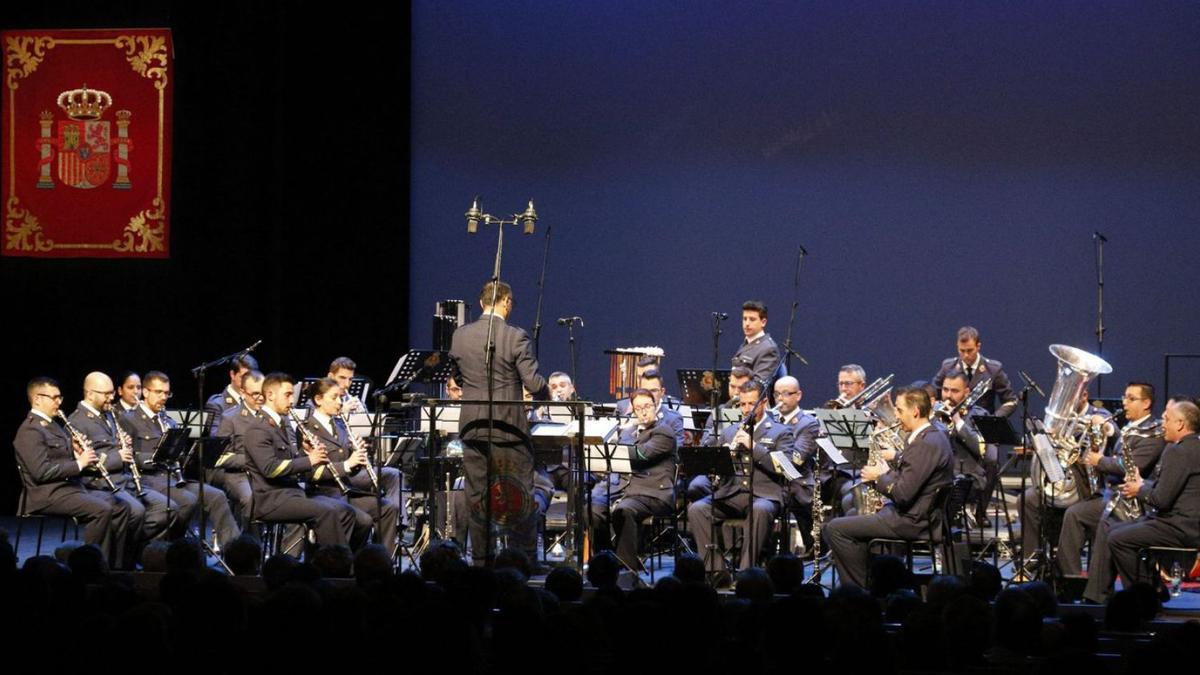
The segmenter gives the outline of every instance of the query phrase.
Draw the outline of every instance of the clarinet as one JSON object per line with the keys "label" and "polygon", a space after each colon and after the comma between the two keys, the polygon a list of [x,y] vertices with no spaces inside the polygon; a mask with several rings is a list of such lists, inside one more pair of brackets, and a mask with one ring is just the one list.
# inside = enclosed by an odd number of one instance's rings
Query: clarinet
{"label": "clarinet", "polygon": [[[363,439],[356,434],[351,428],[348,416],[344,412],[336,416],[341,419],[346,429],[347,433],[356,449],[363,446]],[[380,492],[380,485],[377,473],[371,464],[370,458],[368,454],[368,460],[364,467],[376,492]],[[331,427],[333,425],[331,417]]]}
{"label": "clarinet", "polygon": [[[57,414],[62,421],[65,428],[71,436],[74,442],[86,450],[91,448],[91,442],[69,422],[68,418],[59,410]],[[112,480],[112,479],[102,460],[94,465],[108,486],[111,492],[115,493],[119,492],[119,489]]]}
{"label": "clarinet", "polygon": [[[141,481],[141,473],[137,466],[136,457],[129,464],[131,476],[136,489],[136,493],[138,497],[143,497],[147,494],[143,487]],[[113,422],[118,441],[119,449],[122,451],[130,450],[132,446],[132,440],[129,436],[120,426],[117,422],[114,415]]]}
{"label": "clarinet", "polygon": [[811,503],[813,524],[812,525],[811,535],[813,539],[813,561],[819,560],[821,556],[821,537],[823,526],[824,513],[823,512],[823,505],[820,492],[821,488],[819,476],[819,467],[815,465],[812,470],[813,486],[813,490]]}
{"label": "clarinet", "polygon": [[[324,447],[324,445],[315,434],[304,426],[294,410],[290,410],[289,415],[294,422],[306,442],[314,449]],[[334,461],[328,461],[327,465],[329,468],[330,472],[342,493],[348,495],[351,491],[336,468]]]}

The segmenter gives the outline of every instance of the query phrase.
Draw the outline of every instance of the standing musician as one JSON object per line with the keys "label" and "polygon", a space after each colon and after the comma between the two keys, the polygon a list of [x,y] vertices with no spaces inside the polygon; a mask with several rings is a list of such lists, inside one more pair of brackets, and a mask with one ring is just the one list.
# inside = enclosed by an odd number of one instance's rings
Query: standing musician
{"label": "standing musician", "polygon": [[168,496],[179,505],[178,526],[185,532],[198,505],[200,491],[204,490],[204,508],[221,547],[239,536],[240,532],[224,493],[210,485],[194,481],[184,481],[176,473],[179,467],[165,467],[152,462],[152,457],[167,430],[178,426],[176,422],[168,417],[165,410],[167,400],[172,396],[169,377],[163,372],[151,371],[145,374],[142,401],[137,408],[124,414],[118,422],[133,439],[136,460],[142,473],[142,482],[147,487]]}
{"label": "standing musician", "polygon": [[254,357],[247,352],[231,361],[228,373],[230,382],[224,390],[209,397],[206,402],[204,409],[209,430],[218,429],[222,419],[227,415],[234,414],[244,395],[244,389],[242,380],[247,371],[259,371],[259,365]]}
{"label": "standing musician", "polygon": [[985,512],[989,496],[983,492],[988,486],[988,478],[984,463],[987,451],[986,444],[976,427],[971,415],[986,414],[985,410],[978,406],[973,406],[965,412],[958,411],[971,391],[968,386],[969,377],[961,371],[954,371],[944,377],[941,386],[941,398],[954,411],[948,420],[944,415],[937,415],[941,419],[933,421],[944,424],[949,438],[954,458],[953,469],[955,474],[971,477],[977,508],[975,517],[978,524],[981,511]]}
{"label": "standing musician", "polygon": [[743,416],[754,415],[752,435],[745,430],[744,424],[727,426],[720,435],[718,443],[734,452],[735,476],[718,480],[714,493],[690,504],[688,508],[688,527],[696,542],[697,549],[703,552],[708,570],[714,572],[721,571],[717,561],[717,550],[711,536],[714,518],[718,522],[731,518],[745,518],[740,568],[750,567],[771,536],[773,518],[779,513],[783,500],[780,478],[782,474],[769,454],[776,449],[790,455],[793,447],[792,427],[776,422],[766,411],[766,405],[757,405],[765,395],[763,385],[754,378],[741,387],[739,403]]}
{"label": "standing musician", "polygon": [[318,544],[350,544],[356,523],[355,509],[345,501],[318,494],[307,496],[302,481],[315,467],[329,463],[329,455],[324,447],[305,446],[302,453],[296,444],[297,432],[289,415],[294,393],[294,382],[291,376],[284,373],[273,373],[265,376],[262,386],[265,400],[258,417],[251,420],[244,433],[244,444],[253,491],[255,518],[270,522],[305,522],[313,527]]}
{"label": "standing musician", "polygon": [[[1054,506],[1048,502],[1043,506],[1043,492],[1052,488],[1049,484],[1043,485],[1033,484],[1024,492],[1024,502],[1021,513],[1022,531],[1022,556],[1027,563],[1039,546],[1042,532],[1042,509],[1055,509],[1065,512],[1065,508]],[[1091,405],[1086,397],[1079,401],[1078,416],[1089,427],[1097,427],[1106,438],[1116,432],[1111,420],[1111,414],[1105,409]],[[1078,491],[1082,481],[1084,472],[1078,464],[1064,469],[1073,477]],[[1024,572],[1018,572],[1018,579],[1023,581]],[[1082,442],[1086,442],[1087,434],[1085,433]],[[1040,461],[1036,456],[1034,462]]]}
{"label": "standing musician", "polygon": [[242,397],[233,411],[223,415],[216,436],[231,439],[225,453],[218,459],[210,478],[211,483],[224,491],[236,509],[243,527],[248,525],[252,517],[252,489],[246,467],[247,461],[244,436],[247,429],[259,415],[264,401],[263,392],[264,374],[253,368],[242,375],[240,381]]}
{"label": "standing musician", "polygon": [[82,483],[83,474],[101,460],[91,447],[80,447],[54,418],[59,414],[62,398],[58,383],[50,377],[38,376],[29,381],[26,390],[31,409],[17,431],[13,443],[24,490],[25,509],[27,513],[75,517],[84,525],[84,543],[97,545],[110,561],[117,561],[125,548],[125,539],[131,528],[131,514],[125,504],[104,491],[86,490]]}
{"label": "standing musician", "polygon": [[[86,376],[83,385],[83,398],[69,418],[71,425],[86,437],[104,465],[112,482],[121,489],[112,495],[131,513],[131,524],[140,523],[140,530],[131,531],[127,541],[129,550],[125,560],[131,565],[136,559],[137,550],[141,542],[158,536],[166,531],[169,524],[167,497],[143,485],[140,500],[136,493],[138,484],[125,471],[135,460],[131,443],[129,449],[123,449],[119,438],[117,421],[112,409],[114,388],[112,380],[105,373],[93,372]],[[90,490],[110,491],[109,484],[101,476],[85,474],[84,485]],[[172,505],[172,510],[178,510],[178,505]]]}
{"label": "standing musician", "polygon": [[1114,486],[1125,480],[1126,468],[1123,458],[1126,450],[1130,452],[1139,475],[1151,477],[1166,444],[1162,422],[1153,417],[1154,390],[1151,384],[1135,382],[1126,386],[1122,401],[1127,423],[1121,431],[1112,456],[1104,456],[1103,447],[1089,448],[1080,461],[1094,469],[1108,486],[1071,506],[1065,512],[1059,538],[1057,559],[1060,571],[1065,575],[1080,575],[1082,571],[1082,550],[1085,542],[1092,539],[1107,506],[1116,493]]}
{"label": "standing musician", "polygon": [[[470,536],[476,564],[490,563],[492,551],[490,532],[494,524],[510,536],[512,545],[532,553],[536,545],[536,511],[533,504],[534,460],[526,413],[520,406],[494,405],[491,418],[487,404],[462,404],[459,425],[463,443],[466,495],[470,512]],[[488,396],[489,369],[488,365],[489,329],[491,324],[494,350],[491,365],[494,401],[520,401],[522,385],[533,394],[534,399],[543,399],[548,386],[539,370],[526,331],[506,323],[513,307],[512,288],[506,283],[495,279],[484,284],[479,297],[482,312],[479,319],[459,327],[453,334],[450,355],[457,368],[456,381],[461,383],[465,400],[486,400]]]}
{"label": "standing musician", "polygon": [[872,482],[889,501],[875,514],[836,518],[825,526],[825,538],[829,543],[836,568],[844,580],[866,588],[870,540],[876,538],[916,539],[925,536],[931,522],[935,495],[938,490],[953,483],[952,452],[946,435],[936,430],[930,423],[931,399],[923,389],[904,387],[896,391],[896,412],[902,428],[908,435],[908,442],[896,470],[889,470],[886,465],[870,463],[861,470],[863,482]]}
{"label": "standing musician", "polygon": [[792,459],[800,471],[800,476],[789,482],[787,490],[787,506],[794,513],[806,552],[813,551],[813,510],[813,473],[819,460],[817,438],[820,432],[820,422],[803,411],[798,407],[803,395],[796,377],[784,376],[775,381],[774,388],[776,407],[772,413],[777,422],[791,429],[793,438]]}
{"label": "standing musician", "polygon": [[764,387],[770,387],[776,378],[787,374],[777,344],[765,331],[768,319],[768,313],[766,305],[760,301],[748,300],[742,304],[742,326],[744,338],[731,360],[733,366],[743,366],[749,368]]}
{"label": "standing musician", "polygon": [[119,379],[119,387],[117,391],[117,406],[114,410],[119,414],[123,414],[128,411],[136,409],[141,402],[142,384],[140,376],[136,373],[127,370]]}
{"label": "standing musician", "polygon": [[[1159,576],[1139,563],[1138,556],[1141,549],[1154,546],[1187,548],[1200,546],[1200,438],[1196,435],[1200,427],[1200,407],[1189,400],[1168,404],[1163,417],[1164,438],[1168,444],[1161,454],[1157,481],[1147,481],[1137,473],[1119,487],[1123,496],[1143,500],[1147,514],[1138,520],[1098,527],[1096,545],[1107,544],[1103,547],[1112,560],[1095,559],[1084,598],[1093,601],[1104,601],[1112,591],[1114,567],[1128,585],[1138,581],[1162,582]],[[1152,581],[1144,578],[1147,571],[1151,571]]]}
{"label": "standing musician", "polygon": [[[340,386],[332,378],[324,378],[312,384],[309,395],[315,406],[302,425],[313,433],[326,448],[330,464],[317,466],[313,471],[313,488],[316,493],[335,499],[345,500],[355,509],[356,523],[353,547],[357,548],[364,543],[373,525],[378,522],[378,539],[390,552],[397,544],[399,506],[393,500],[378,498],[369,472],[373,470],[365,442],[361,439],[355,439],[340,417],[343,395]],[[349,496],[343,493],[334,476],[336,472],[346,486],[354,489]],[[376,479],[382,478],[377,472]]]}
{"label": "standing musician", "polygon": [[[658,404],[651,392],[645,389],[637,389],[630,396],[635,421],[622,428],[618,443],[630,446],[632,475],[613,474],[593,488],[591,506],[592,542],[609,542],[608,529],[609,498],[611,493],[611,514],[616,543],[616,556],[630,569],[641,571],[641,564],[637,554],[641,520],[651,516],[669,516],[674,508],[674,487],[676,464],[677,441],[674,431],[657,413]],[[597,548],[609,548],[601,544]]]}

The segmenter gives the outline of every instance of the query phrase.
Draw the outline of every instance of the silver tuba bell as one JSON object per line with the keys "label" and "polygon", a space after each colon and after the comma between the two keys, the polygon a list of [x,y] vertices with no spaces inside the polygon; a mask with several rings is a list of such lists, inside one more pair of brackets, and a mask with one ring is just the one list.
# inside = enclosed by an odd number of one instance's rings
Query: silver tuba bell
{"label": "silver tuba bell", "polygon": [[1052,482],[1045,478],[1039,462],[1034,463],[1032,472],[1035,484],[1039,485],[1048,505],[1060,508],[1068,507],[1081,499],[1075,466],[1081,454],[1080,433],[1087,423],[1079,412],[1080,404],[1086,401],[1088,384],[1097,376],[1112,373],[1112,366],[1100,357],[1070,346],[1055,344],[1048,349],[1058,362],[1055,383],[1045,410],[1043,424],[1065,475],[1064,480]]}

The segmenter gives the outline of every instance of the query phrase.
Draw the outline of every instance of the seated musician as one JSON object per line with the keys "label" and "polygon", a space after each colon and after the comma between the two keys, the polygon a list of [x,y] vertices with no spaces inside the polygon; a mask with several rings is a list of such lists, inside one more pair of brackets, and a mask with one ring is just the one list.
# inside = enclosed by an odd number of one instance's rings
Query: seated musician
{"label": "seated musician", "polygon": [[120,415],[137,408],[141,401],[142,383],[140,376],[132,371],[126,371],[120,376],[117,392],[117,405],[113,410]]}
{"label": "seated musician", "polygon": [[355,510],[348,503],[322,495],[307,496],[302,482],[316,466],[328,463],[328,454],[325,448],[305,446],[303,452],[297,447],[297,432],[288,416],[295,391],[292,376],[282,373],[271,373],[263,381],[264,404],[259,415],[247,426],[243,438],[253,492],[255,518],[269,522],[305,522],[314,527],[317,543],[349,545],[356,523]]}
{"label": "seated musician", "polygon": [[136,409],[126,412],[118,421],[133,440],[135,456],[142,474],[143,485],[164,495],[179,505],[178,527],[186,530],[193,517],[197,516],[200,494],[203,489],[203,507],[208,521],[216,534],[218,543],[221,548],[240,535],[240,531],[224,493],[208,484],[192,480],[183,481],[178,465],[164,466],[152,461],[154,454],[169,429],[177,428],[178,424],[166,414],[166,404],[172,395],[170,380],[166,374],[158,371],[149,371],[143,379],[143,400]]}
{"label": "seated musician", "polygon": [[[986,445],[971,416],[986,414],[987,410],[975,405],[963,413],[958,410],[963,404],[970,392],[968,385],[968,377],[959,370],[948,374],[943,378],[941,389],[942,402],[953,412],[950,418],[940,414],[933,420],[936,426],[943,425],[949,437],[954,459],[954,474],[971,477],[973,494],[978,498],[973,501],[978,502],[979,493],[987,488],[988,477],[984,462],[987,450]],[[976,524],[982,526],[987,525],[976,520]]]}
{"label": "seated musician", "polygon": [[745,518],[740,567],[746,568],[754,565],[771,534],[773,518],[780,512],[783,501],[780,472],[770,455],[771,451],[781,451],[790,456],[793,446],[792,428],[774,420],[767,412],[766,401],[759,402],[765,395],[762,384],[754,378],[740,388],[739,405],[744,416],[754,415],[749,420],[753,433],[746,431],[747,423],[727,426],[711,445],[729,447],[734,453],[735,476],[718,479],[714,493],[690,504],[688,508],[688,527],[711,573],[722,571],[716,544],[712,538],[713,525],[730,518]]}
{"label": "seated musician", "polygon": [[888,470],[885,465],[869,464],[862,469],[862,480],[873,483],[888,502],[875,514],[840,517],[828,523],[824,530],[838,572],[845,581],[866,588],[870,540],[877,538],[915,539],[927,536],[936,490],[953,483],[952,452],[947,436],[935,429],[930,423],[931,401],[927,393],[920,389],[906,387],[897,390],[896,411],[902,429],[908,436],[908,443],[896,469]]}
{"label": "seated musician", "polygon": [[[394,550],[397,542],[399,508],[396,503],[386,498],[378,499],[376,487],[370,477],[370,460],[365,441],[354,437],[339,415],[343,400],[342,390],[332,378],[324,378],[311,385],[309,395],[315,407],[302,424],[315,435],[328,452],[329,462],[313,469],[312,492],[331,498],[346,501],[355,509],[356,520],[355,537],[350,544],[356,549],[366,542],[366,535],[375,524],[378,541],[390,551]],[[344,494],[334,475],[342,479],[342,484],[352,489],[351,494]]]}
{"label": "seated musician", "polygon": [[1200,547],[1200,436],[1200,407],[1189,401],[1179,401],[1168,405],[1163,417],[1164,438],[1168,444],[1161,455],[1157,480],[1148,482],[1135,472],[1133,478],[1122,484],[1120,489],[1123,496],[1141,500],[1146,514],[1137,520],[1098,528],[1095,546],[1103,546],[1110,559],[1094,561],[1084,599],[1104,602],[1112,590],[1114,567],[1128,586],[1136,581],[1161,585],[1160,574],[1146,568],[1139,558],[1139,552],[1146,547],[1165,547],[1188,548]]}
{"label": "seated musician", "polygon": [[612,527],[616,542],[616,555],[629,569],[640,570],[641,566],[637,553],[641,521],[650,516],[669,516],[673,511],[677,444],[674,432],[657,414],[658,406],[651,392],[638,388],[631,396],[635,420],[621,429],[619,443],[632,446],[630,451],[632,475],[612,474],[593,489],[591,507],[592,540],[600,548],[607,548],[609,516],[611,510]]}
{"label": "seated musician", "polygon": [[813,514],[812,510],[813,496],[813,473],[818,457],[817,439],[821,430],[819,421],[799,408],[802,393],[797,379],[791,375],[777,379],[774,385],[776,408],[772,413],[778,422],[791,428],[794,440],[792,459],[802,475],[789,482],[787,490],[787,506],[794,513],[806,551],[813,551]]}
{"label": "seated musician", "polygon": [[230,443],[225,452],[218,460],[210,478],[211,483],[223,490],[237,510],[243,525],[247,525],[251,519],[252,493],[249,476],[246,472],[246,457],[244,443],[245,430],[259,416],[263,401],[262,387],[264,376],[259,370],[250,370],[243,374],[239,385],[243,396],[233,410],[222,415],[216,436],[230,439]]}
{"label": "seated musician", "polygon": [[[724,411],[730,409],[739,410],[740,393],[741,387],[751,380],[754,376],[753,372],[744,366],[736,366],[731,369],[727,386],[728,400],[710,415],[704,427],[699,445],[710,446],[718,444],[714,429],[723,429],[731,424],[720,418]],[[689,502],[693,502],[712,494],[712,490],[708,477],[703,475],[691,477],[686,490],[686,495]]]}
{"label": "seated musician", "polygon": [[[1089,449],[1079,460],[1092,468],[1101,483],[1099,490],[1069,507],[1065,512],[1058,542],[1057,561],[1062,575],[1077,575],[1082,574],[1082,554],[1084,543],[1094,537],[1100,520],[1105,517],[1107,508],[1117,493],[1117,487],[1127,477],[1124,457],[1128,450],[1139,475],[1149,477],[1153,475],[1166,442],[1163,436],[1163,423],[1152,415],[1154,389],[1150,384],[1133,382],[1126,387],[1122,401],[1125,417],[1129,421],[1121,430],[1111,456],[1106,456],[1103,447]],[[1088,565],[1097,558],[1094,546]],[[1122,518],[1124,514],[1117,513],[1111,517]]]}
{"label": "seated musician", "polygon": [[[368,413],[368,408],[362,399],[351,393],[351,386],[357,371],[357,365],[351,358],[342,356],[334,359],[328,369],[327,377],[336,381],[343,395],[342,406],[342,413],[346,415]],[[376,469],[378,478],[386,499],[397,505],[403,510],[405,506],[403,495],[403,473],[397,467],[381,466]],[[311,398],[309,404],[310,409],[313,404]]]}
{"label": "seated musician", "polygon": [[839,369],[837,383],[839,394],[836,398],[829,401],[823,407],[836,409],[844,407],[853,399],[866,389],[866,373],[862,366],[855,364],[846,364]]}
{"label": "seated musician", "polygon": [[260,370],[256,359],[251,354],[247,353],[239,356],[231,361],[228,373],[230,382],[223,391],[214,394],[207,399],[204,410],[205,414],[206,434],[218,429],[223,418],[236,413],[238,407],[244,396],[244,388],[242,380],[247,372]]}
{"label": "seated musician", "polygon": [[82,483],[83,474],[99,462],[99,456],[91,448],[77,445],[68,433],[54,418],[59,415],[62,397],[58,383],[50,377],[35,377],[28,383],[26,392],[31,408],[17,431],[13,444],[25,494],[25,509],[27,513],[75,517],[83,526],[84,543],[97,545],[109,561],[116,561],[125,547],[125,539],[130,529],[130,513],[123,503],[113,497],[112,493],[100,490],[87,490]]}

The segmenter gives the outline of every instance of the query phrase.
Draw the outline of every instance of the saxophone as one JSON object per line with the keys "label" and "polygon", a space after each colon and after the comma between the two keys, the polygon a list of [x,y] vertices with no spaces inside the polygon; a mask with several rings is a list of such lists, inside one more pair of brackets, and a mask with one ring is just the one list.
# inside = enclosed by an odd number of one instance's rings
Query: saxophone
{"label": "saxophone", "polygon": [[[1133,452],[1128,443],[1129,439],[1134,437],[1143,438],[1154,438],[1161,437],[1164,432],[1161,422],[1157,422],[1148,432],[1142,432],[1131,424],[1122,429],[1120,433],[1120,441],[1122,448],[1122,461],[1125,471],[1125,481],[1129,482],[1135,478],[1137,470],[1133,457]],[[1140,518],[1146,514],[1142,504],[1136,497],[1128,498],[1118,492],[1109,500],[1105,507],[1101,517],[1108,517],[1110,514],[1120,522],[1129,522]]]}
{"label": "saxophone", "polygon": [[[884,449],[898,450],[892,437],[899,438],[895,431],[901,424],[897,422],[893,424],[872,432],[869,445],[868,464],[887,465],[882,455]],[[860,503],[858,509],[858,515],[872,515],[878,512],[884,505],[884,496],[870,483],[860,483]]]}

